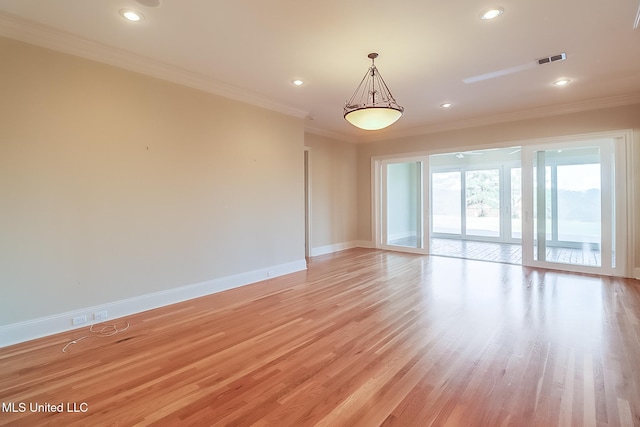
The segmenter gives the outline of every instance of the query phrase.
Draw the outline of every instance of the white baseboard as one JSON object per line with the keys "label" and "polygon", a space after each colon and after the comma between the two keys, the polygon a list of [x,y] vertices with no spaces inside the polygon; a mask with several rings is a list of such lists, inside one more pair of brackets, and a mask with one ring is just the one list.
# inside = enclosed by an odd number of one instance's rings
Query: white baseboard
{"label": "white baseboard", "polygon": [[[0,326],[0,348],[38,338],[87,326],[93,323],[93,313],[107,310],[109,320],[118,318],[188,300],[272,278],[307,269],[305,259],[296,261],[189,285],[95,306],[16,323]],[[81,326],[72,326],[71,318],[86,315],[89,321]]]}
{"label": "white baseboard", "polygon": [[635,279],[636,279],[640,280],[640,268],[635,268],[635,272],[634,275]]}
{"label": "white baseboard", "polygon": [[368,241],[356,240],[358,241],[353,241],[330,245],[314,248],[311,249],[311,256],[318,256],[332,253],[348,249],[355,248],[374,248],[372,241]]}
{"label": "white baseboard", "polygon": [[387,241],[390,241],[403,239],[416,236],[416,232],[414,231],[404,231],[402,232],[395,233],[387,235]]}
{"label": "white baseboard", "polygon": [[332,253],[352,248],[357,247],[357,243],[354,241],[350,242],[347,242],[330,245],[320,247],[312,248],[311,251],[311,256],[318,256]]}
{"label": "white baseboard", "polygon": [[373,242],[371,241],[358,240],[357,242],[356,240],[356,247],[365,248],[375,248],[375,246]]}

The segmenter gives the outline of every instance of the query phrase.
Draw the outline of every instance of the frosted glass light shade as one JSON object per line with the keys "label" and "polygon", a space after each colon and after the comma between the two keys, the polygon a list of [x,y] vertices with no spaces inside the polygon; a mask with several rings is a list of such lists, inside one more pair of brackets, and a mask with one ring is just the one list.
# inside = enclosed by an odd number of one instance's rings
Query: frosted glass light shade
{"label": "frosted glass light shade", "polygon": [[400,110],[389,107],[365,107],[367,108],[356,109],[345,114],[344,117],[348,122],[357,127],[366,130],[377,130],[385,128],[396,122],[402,115],[402,111]]}
{"label": "frosted glass light shade", "polygon": [[374,62],[378,55],[377,53],[371,53],[367,56],[373,62],[368,69],[350,100],[345,103],[343,117],[351,124],[361,129],[368,130],[377,130],[385,128],[396,122],[402,115],[405,109],[397,103],[384,80],[378,71]]}

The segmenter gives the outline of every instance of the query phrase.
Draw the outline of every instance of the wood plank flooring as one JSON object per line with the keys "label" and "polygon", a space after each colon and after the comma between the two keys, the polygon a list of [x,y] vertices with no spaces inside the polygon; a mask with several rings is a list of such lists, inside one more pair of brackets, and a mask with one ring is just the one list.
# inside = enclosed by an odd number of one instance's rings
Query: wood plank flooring
{"label": "wood plank flooring", "polygon": [[[70,340],[88,334],[84,329],[0,349],[0,425],[25,426],[190,425],[291,426],[640,426],[640,286],[639,281],[552,272],[511,265],[361,249],[313,258],[306,271],[116,320],[121,328],[127,320],[131,327],[110,337],[84,339],[62,351]],[[64,404],[64,412],[30,412],[29,404]],[[26,412],[9,412],[9,403],[25,404]],[[80,412],[67,412],[67,402],[75,407]]]}
{"label": "wood plank flooring", "polygon": [[522,245],[518,244],[513,244],[493,242],[485,242],[457,239],[432,238],[430,241],[430,253],[435,255],[495,262],[522,265]]}
{"label": "wood plank flooring", "polygon": [[[522,245],[497,242],[488,242],[463,239],[430,238],[429,253],[434,255],[468,259],[522,265]],[[601,266],[601,254],[599,250],[587,246],[582,248],[558,247],[546,247],[545,261],[564,264],[588,266]],[[415,248],[418,240],[414,237],[408,237],[390,241],[388,245]]]}

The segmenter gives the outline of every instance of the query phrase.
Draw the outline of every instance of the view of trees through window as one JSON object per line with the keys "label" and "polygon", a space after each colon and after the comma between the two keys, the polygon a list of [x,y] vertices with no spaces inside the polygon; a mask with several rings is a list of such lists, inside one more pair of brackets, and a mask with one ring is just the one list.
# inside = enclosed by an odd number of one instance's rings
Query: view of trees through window
{"label": "view of trees through window", "polygon": [[500,236],[500,182],[499,169],[489,169],[485,170],[478,170],[466,171],[465,178],[466,226],[468,235],[495,237]]}
{"label": "view of trees through window", "polygon": [[[484,170],[472,170],[464,172],[464,199],[465,207],[464,211],[466,227],[465,234],[477,236],[500,237],[500,169],[486,169]],[[433,231],[438,233],[461,234],[462,180],[462,174],[459,170],[452,172],[436,172],[432,174],[433,186],[433,217],[432,221]],[[520,184],[518,180],[518,193]]]}

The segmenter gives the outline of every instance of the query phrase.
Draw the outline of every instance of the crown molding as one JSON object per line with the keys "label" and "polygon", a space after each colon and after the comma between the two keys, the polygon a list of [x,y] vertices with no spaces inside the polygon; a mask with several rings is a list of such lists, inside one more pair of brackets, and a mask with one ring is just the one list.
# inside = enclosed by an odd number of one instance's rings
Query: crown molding
{"label": "crown molding", "polygon": [[[0,12],[0,36],[69,54],[175,83],[298,118],[307,118],[309,113],[239,87],[221,82],[191,71],[96,42],[84,39],[72,34],[9,14]],[[545,107],[426,126],[403,130],[391,131],[355,136],[305,125],[305,131],[314,134],[353,143],[364,143],[401,138],[521,120],[532,119],[578,112],[615,107],[640,103],[640,93],[625,95],[556,106]]]}
{"label": "crown molding", "polygon": [[344,142],[357,143],[359,142],[359,138],[349,135],[342,133],[331,131],[325,129],[317,128],[305,125],[304,129],[306,133],[314,134],[315,135],[322,136],[342,141]]}
{"label": "crown molding", "polygon": [[84,58],[182,85],[263,108],[299,118],[306,118],[308,112],[283,104],[263,96],[232,85],[226,84],[187,70],[123,50],[81,38],[75,35],[44,25],[32,22],[16,16],[0,12],[0,36]]}
{"label": "crown molding", "polygon": [[358,138],[358,142],[363,143],[401,138],[442,132],[516,121],[540,118],[586,111],[604,109],[636,104],[640,104],[640,92],[631,94],[592,100],[575,103],[532,109],[482,117],[441,124],[437,124],[393,132],[386,132],[383,134],[369,135]]}

